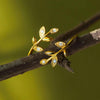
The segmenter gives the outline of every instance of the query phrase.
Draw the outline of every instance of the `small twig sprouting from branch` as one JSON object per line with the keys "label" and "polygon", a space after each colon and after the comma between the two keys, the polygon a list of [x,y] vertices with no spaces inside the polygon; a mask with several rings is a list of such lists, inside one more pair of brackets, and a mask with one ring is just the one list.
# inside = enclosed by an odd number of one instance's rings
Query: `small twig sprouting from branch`
{"label": "small twig sprouting from branch", "polygon": [[[24,73],[25,72],[36,68],[41,67],[40,62],[40,60],[44,58],[48,58],[48,56],[43,53],[45,52],[40,52],[42,53],[38,53],[22,58],[7,64],[1,65],[0,66],[0,81],[3,80],[4,80],[13,76]],[[80,51],[78,50],[83,50],[83,49],[98,43],[100,43],[100,29],[96,29],[98,30],[89,33],[80,37],[77,39],[76,40],[67,50],[68,54],[68,56],[74,54],[74,53]],[[70,37],[71,37],[76,34],[90,26],[99,19],[100,19],[100,13],[98,14],[85,22],[86,23],[83,23],[72,30],[61,36],[56,38],[55,39],[49,46],[47,49],[56,51],[59,49],[53,45],[51,44],[56,41],[63,40],[63,41],[68,39],[67,36]],[[66,60],[65,62],[64,60],[64,63],[67,62],[67,63],[62,65],[66,68],[70,71],[73,71],[70,69],[68,69],[70,67],[67,67],[68,63]],[[63,60],[64,58],[63,59],[62,55],[57,55],[60,57],[58,58],[59,63],[59,64],[63,62],[61,62],[60,63],[61,59],[59,59],[60,58],[62,57]]]}

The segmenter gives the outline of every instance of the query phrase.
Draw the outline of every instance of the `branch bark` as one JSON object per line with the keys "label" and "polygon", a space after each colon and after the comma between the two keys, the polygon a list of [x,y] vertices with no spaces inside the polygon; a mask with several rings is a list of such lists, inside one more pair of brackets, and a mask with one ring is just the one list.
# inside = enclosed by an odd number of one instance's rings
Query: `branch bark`
{"label": "branch bark", "polygon": [[[3,80],[4,80],[13,76],[24,73],[25,72],[36,68],[41,67],[40,63],[39,63],[41,59],[46,58],[48,58],[48,56],[44,54],[44,51],[40,53],[36,53],[32,55],[24,57],[24,58],[19,59],[7,64],[1,65],[0,66],[0,81]],[[80,51],[78,50],[83,50],[84,48],[88,48],[89,46],[93,46],[95,44],[100,43],[100,29],[98,29],[96,30],[91,32],[87,34],[77,38],[73,44],[66,50],[68,54],[68,56],[74,54],[74,53]],[[55,39],[49,46],[46,50],[55,51],[56,51],[60,48],[57,48],[54,44],[54,42],[59,41],[64,41],[76,34],[77,34],[90,26],[95,22],[99,20],[100,18],[100,13],[98,13],[98,14],[90,18],[90,19],[79,25],[73,29],[64,34],[59,36],[56,38]],[[72,71],[71,68],[65,66],[69,65],[68,64],[68,60],[65,59],[63,55],[64,54],[60,54],[58,55],[59,65],[60,65],[66,68],[70,71]]]}

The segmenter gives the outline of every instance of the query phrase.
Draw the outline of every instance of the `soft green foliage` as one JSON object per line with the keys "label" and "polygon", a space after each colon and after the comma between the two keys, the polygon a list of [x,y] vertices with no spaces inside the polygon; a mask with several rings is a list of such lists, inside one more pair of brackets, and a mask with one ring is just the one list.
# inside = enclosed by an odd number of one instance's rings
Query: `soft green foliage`
{"label": "soft green foliage", "polygon": [[[46,26],[47,30],[48,30],[53,27],[58,27],[59,29],[59,33],[53,35],[54,37],[61,33],[63,33],[72,28],[76,25],[82,22],[83,20],[88,18],[93,15],[99,11],[100,11],[100,0],[0,0],[0,64],[8,63],[9,62],[22,57],[26,56],[31,46],[31,39],[34,35],[37,39],[39,38],[38,34],[38,30],[42,25]],[[100,44],[82,51],[77,53],[70,58],[70,59],[72,63],[71,65],[75,72],[75,74],[70,73],[63,68],[59,67],[59,66],[54,69],[49,65],[30,71],[24,74],[20,75],[17,76],[4,81],[0,82],[0,100],[100,100],[100,94],[99,96],[100,86],[100,82],[99,78],[100,74],[99,72],[100,68],[100,52],[99,54],[100,48]],[[89,31],[100,27],[100,20],[97,24],[85,31],[85,33]],[[44,41],[44,43],[39,44],[41,45],[45,48],[47,46]]]}

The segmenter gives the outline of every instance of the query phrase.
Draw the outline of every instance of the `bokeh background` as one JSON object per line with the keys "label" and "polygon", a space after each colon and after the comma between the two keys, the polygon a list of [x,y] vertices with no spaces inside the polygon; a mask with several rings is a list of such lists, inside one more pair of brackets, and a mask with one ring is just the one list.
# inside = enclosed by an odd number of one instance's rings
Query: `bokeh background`
{"label": "bokeh background", "polygon": [[[32,44],[31,39],[33,35],[38,39],[39,39],[38,32],[39,28],[43,25],[45,26],[47,30],[48,30],[53,27],[57,27],[61,30],[56,34],[55,34],[51,36],[55,37],[59,34],[65,33],[67,31],[91,16],[95,14],[100,11],[100,0],[0,0],[0,64],[2,64],[10,62],[19,58],[24,57],[26,56]],[[73,74],[64,69],[57,65],[54,69],[49,65],[44,66],[39,68],[14,77],[0,82],[0,100],[100,100],[100,60],[100,44],[97,45],[89,48],[82,51],[78,52],[70,57],[69,58],[71,62],[71,67],[74,69],[75,73]],[[94,25],[90,28],[83,32],[81,33],[83,34],[100,27],[100,21]],[[43,43],[42,46],[44,47],[48,44]]]}

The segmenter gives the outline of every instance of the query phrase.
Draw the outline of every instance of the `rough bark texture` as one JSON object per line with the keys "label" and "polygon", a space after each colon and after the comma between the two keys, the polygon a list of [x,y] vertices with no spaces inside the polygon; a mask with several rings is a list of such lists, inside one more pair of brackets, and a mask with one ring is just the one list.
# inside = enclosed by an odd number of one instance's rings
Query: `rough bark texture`
{"label": "rough bark texture", "polygon": [[[24,57],[24,58],[19,59],[7,64],[1,65],[0,66],[0,81],[3,80],[4,80],[13,76],[24,73],[25,72],[36,68],[41,67],[40,63],[39,63],[41,59],[46,58],[48,58],[48,56],[44,54],[44,51],[40,53],[36,53],[32,55]],[[74,53],[80,51],[78,50],[83,50],[83,49],[98,43],[100,43],[100,29],[98,29],[92,32],[77,38],[66,50],[68,54],[68,56],[74,54]],[[66,33],[57,37],[54,41],[52,41],[48,48],[44,50],[56,51],[55,52],[60,49],[58,48],[53,44],[57,41],[65,41],[69,38],[76,34],[77,34],[90,26],[95,22],[99,20],[100,18],[100,13],[96,15],[90,18],[90,19],[79,25],[73,29]],[[73,72],[71,68],[68,66],[70,65],[68,60],[66,59],[62,53],[61,52],[58,56],[58,64],[70,71]]]}

